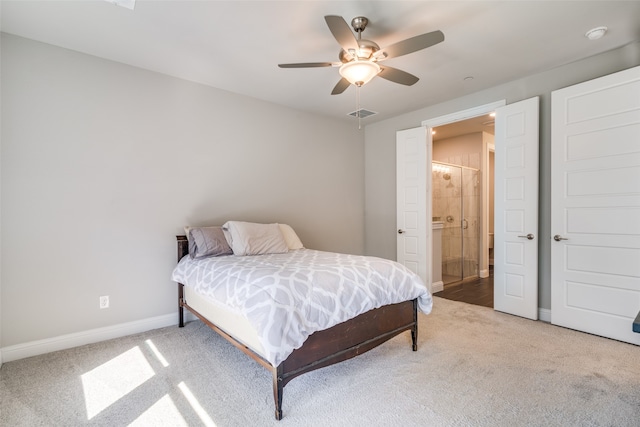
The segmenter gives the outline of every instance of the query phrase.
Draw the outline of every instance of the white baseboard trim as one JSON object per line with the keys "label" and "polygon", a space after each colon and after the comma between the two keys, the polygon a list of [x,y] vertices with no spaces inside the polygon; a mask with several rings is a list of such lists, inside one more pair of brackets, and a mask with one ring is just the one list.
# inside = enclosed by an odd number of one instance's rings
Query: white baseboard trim
{"label": "white baseboard trim", "polygon": [[540,321],[545,321],[543,322],[551,323],[551,310],[547,309],[539,308],[538,311],[538,316]]}
{"label": "white baseboard trim", "polygon": [[434,293],[442,291],[444,288],[444,286],[443,281],[439,281],[437,282],[432,282],[431,287],[431,293]]}
{"label": "white baseboard trim", "polygon": [[10,346],[0,349],[0,361],[8,362],[38,355],[66,349],[143,332],[150,330],[171,326],[178,324],[178,317],[177,313],[169,314],[111,326],[93,329],[76,333],[40,340]]}
{"label": "white baseboard trim", "polygon": [[490,276],[490,272],[489,269],[484,269],[479,271],[479,277],[482,278],[486,278]]}

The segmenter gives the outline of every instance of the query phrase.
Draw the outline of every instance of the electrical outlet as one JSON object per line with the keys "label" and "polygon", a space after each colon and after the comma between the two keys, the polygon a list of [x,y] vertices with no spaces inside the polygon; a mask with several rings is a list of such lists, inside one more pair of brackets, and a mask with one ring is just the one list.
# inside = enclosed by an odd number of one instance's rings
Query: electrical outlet
{"label": "electrical outlet", "polygon": [[100,309],[104,309],[109,308],[109,296],[101,296],[99,299],[99,305]]}

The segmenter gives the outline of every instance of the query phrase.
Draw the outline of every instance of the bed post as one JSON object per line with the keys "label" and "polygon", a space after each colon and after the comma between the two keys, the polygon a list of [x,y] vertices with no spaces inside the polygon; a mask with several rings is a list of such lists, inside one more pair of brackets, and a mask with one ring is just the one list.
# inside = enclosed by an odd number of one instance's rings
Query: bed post
{"label": "bed post", "polygon": [[411,329],[412,345],[412,347],[413,351],[417,351],[417,347],[418,325],[418,303],[417,299],[413,299],[413,318],[414,324]]}
{"label": "bed post", "polygon": [[178,306],[179,322],[179,326],[180,328],[184,327],[184,309],[183,305],[184,297],[184,285],[180,283],[178,283]]}
{"label": "bed post", "polygon": [[275,416],[276,420],[281,420],[283,415],[282,412],[282,406],[283,390],[284,386],[281,380],[284,372],[282,363],[276,368],[272,368],[273,378],[273,388],[275,408]]}
{"label": "bed post", "polygon": [[[179,327],[184,327],[184,310],[183,306],[184,298],[184,285],[178,282],[178,305],[179,323]],[[182,235],[176,236],[177,242],[177,254],[178,262],[186,255],[188,254],[188,242],[186,236]]]}

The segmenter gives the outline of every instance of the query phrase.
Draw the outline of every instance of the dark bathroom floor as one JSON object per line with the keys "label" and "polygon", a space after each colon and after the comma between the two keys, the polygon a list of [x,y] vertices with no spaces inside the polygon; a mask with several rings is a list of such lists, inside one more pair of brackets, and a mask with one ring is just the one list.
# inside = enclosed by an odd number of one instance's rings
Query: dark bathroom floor
{"label": "dark bathroom floor", "polygon": [[493,270],[491,267],[489,277],[485,278],[474,278],[444,285],[444,290],[433,294],[436,296],[451,300],[466,302],[472,304],[493,308]]}

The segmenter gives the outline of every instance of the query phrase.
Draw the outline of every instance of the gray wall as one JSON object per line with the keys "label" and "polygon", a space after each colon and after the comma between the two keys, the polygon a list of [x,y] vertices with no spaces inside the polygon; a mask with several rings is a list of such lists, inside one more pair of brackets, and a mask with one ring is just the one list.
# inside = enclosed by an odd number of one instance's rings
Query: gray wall
{"label": "gray wall", "polygon": [[396,194],[395,135],[398,130],[419,127],[422,121],[504,99],[508,104],[535,96],[541,96],[540,137],[539,252],[539,307],[550,310],[551,289],[550,280],[550,211],[550,152],[551,148],[550,131],[550,97],[551,91],[635,66],[640,65],[640,43],[634,43],[621,48],[548,71],[527,77],[467,96],[431,106],[367,126],[365,133],[365,253],[396,260]]}
{"label": "gray wall", "polygon": [[[176,287],[169,277],[176,260],[175,235],[181,233],[183,225],[218,225],[229,219],[290,223],[309,248],[354,253],[364,253],[364,135],[354,123],[318,117],[220,90],[14,36],[2,34],[2,92],[1,211],[2,246],[1,283],[2,347],[144,319],[176,312]],[[98,303],[100,295],[110,295],[111,309],[99,310]]]}
{"label": "gray wall", "polygon": [[[0,369],[3,363],[2,348],[2,331],[3,327],[2,316],[2,283],[1,279],[2,275],[2,265],[1,261],[2,257],[2,238],[1,240],[2,233],[1,220],[2,204],[1,189],[0,192]],[[2,125],[1,112],[0,114],[0,190],[2,185],[1,178],[2,174],[1,170],[2,158],[2,137],[1,139],[2,131]],[[0,75],[0,112],[1,110],[1,96],[2,90],[1,73]],[[0,48],[0,65],[1,63],[1,46]],[[2,6],[0,8],[0,16],[1,14]],[[1,16],[0,21],[1,23]]]}

